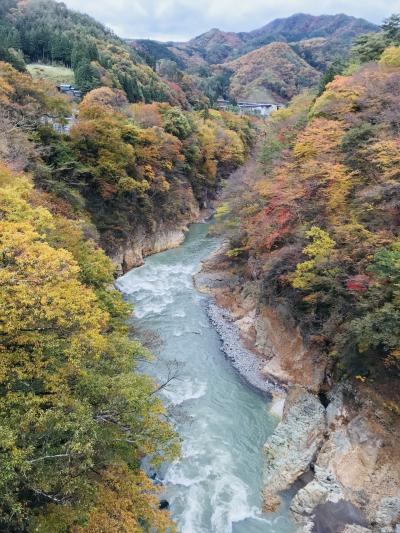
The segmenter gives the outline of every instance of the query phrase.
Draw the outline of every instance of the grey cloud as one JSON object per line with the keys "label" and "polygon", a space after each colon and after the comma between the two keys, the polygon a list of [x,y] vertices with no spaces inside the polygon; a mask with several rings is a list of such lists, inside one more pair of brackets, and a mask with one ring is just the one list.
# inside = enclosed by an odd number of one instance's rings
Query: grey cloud
{"label": "grey cloud", "polygon": [[304,12],[314,14],[332,14],[342,12],[352,15],[362,17],[374,22],[379,23],[386,17],[395,12],[400,12],[400,0],[340,0],[287,0],[283,2],[279,0],[63,0],[68,6],[91,15],[110,27],[118,34],[124,37],[151,38],[162,40],[185,40],[201,33],[213,27],[218,27],[226,31],[246,31],[260,27],[276,17],[285,17],[298,12]]}

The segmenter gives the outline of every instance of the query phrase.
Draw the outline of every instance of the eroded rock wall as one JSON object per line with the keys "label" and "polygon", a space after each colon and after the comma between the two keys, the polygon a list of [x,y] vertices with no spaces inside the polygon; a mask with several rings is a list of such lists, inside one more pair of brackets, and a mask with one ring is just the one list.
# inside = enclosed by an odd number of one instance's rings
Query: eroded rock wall
{"label": "eroded rock wall", "polygon": [[189,224],[204,220],[211,216],[212,210],[207,208],[201,210],[194,202],[188,210],[187,215],[183,221],[167,224],[161,223],[151,232],[143,227],[133,228],[130,234],[123,243],[118,246],[114,251],[109,254],[112,259],[118,268],[117,274],[121,275],[136,267],[143,265],[145,257],[152,254],[178,247],[184,240]]}
{"label": "eroded rock wall", "polygon": [[125,243],[118,248],[112,255],[112,260],[118,265],[118,274],[123,274],[135,267],[143,265],[146,256],[179,246],[183,242],[186,229],[186,225],[177,229],[170,229],[161,227],[152,234],[147,234],[141,227],[129,237]]}
{"label": "eroded rock wall", "polygon": [[203,264],[202,270],[195,278],[199,289],[210,294],[221,309],[228,309],[233,322],[240,330],[244,344],[261,358],[265,379],[282,385],[286,390],[282,420],[265,445],[264,508],[267,512],[277,511],[284,496],[291,495],[290,511],[300,531],[332,533],[344,531],[350,533],[375,532],[390,533],[400,530],[400,495],[400,448],[397,444],[400,427],[399,417],[386,408],[383,397],[375,392],[373,388],[355,381],[348,381],[334,386],[327,394],[318,395],[326,386],[326,361],[306,346],[287,309],[273,309],[259,304],[257,299],[244,289],[244,284],[239,274],[235,272],[225,254],[227,248],[223,246]]}

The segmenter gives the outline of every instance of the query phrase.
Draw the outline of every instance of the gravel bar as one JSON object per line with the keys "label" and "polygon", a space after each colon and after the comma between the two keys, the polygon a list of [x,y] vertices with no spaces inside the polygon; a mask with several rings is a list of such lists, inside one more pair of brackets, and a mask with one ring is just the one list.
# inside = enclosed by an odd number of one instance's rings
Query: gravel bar
{"label": "gravel bar", "polygon": [[231,361],[234,367],[247,382],[252,386],[263,393],[270,395],[274,392],[283,391],[279,386],[267,380],[262,373],[262,369],[265,363],[260,357],[245,348],[240,337],[240,330],[234,323],[231,313],[227,310],[220,307],[211,299],[207,305],[207,313],[210,320],[218,334],[222,342],[222,349],[225,354]]}

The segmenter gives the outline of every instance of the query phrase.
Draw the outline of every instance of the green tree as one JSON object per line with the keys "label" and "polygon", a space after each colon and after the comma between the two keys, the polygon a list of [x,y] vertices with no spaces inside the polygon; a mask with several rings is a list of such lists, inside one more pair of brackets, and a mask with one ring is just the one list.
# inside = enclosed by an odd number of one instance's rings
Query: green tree
{"label": "green tree", "polygon": [[92,66],[88,61],[84,61],[79,63],[79,64],[75,70],[75,77],[76,85],[85,93],[90,91],[95,88],[100,86],[100,81],[98,76],[96,72]]}
{"label": "green tree", "polygon": [[351,51],[352,58],[362,63],[378,60],[389,43],[387,36],[382,32],[369,34],[362,35],[356,38],[355,43]]}
{"label": "green tree", "polygon": [[164,114],[164,127],[167,132],[172,134],[182,140],[188,137],[192,131],[191,125],[189,121],[185,115],[180,109],[175,107],[167,110]]}
{"label": "green tree", "polygon": [[328,66],[321,78],[318,89],[318,96],[322,95],[328,83],[329,83],[338,75],[342,73],[345,67],[344,62],[340,60],[336,60]]}
{"label": "green tree", "polygon": [[386,19],[381,26],[383,31],[388,38],[394,43],[400,41],[400,14],[394,14]]}

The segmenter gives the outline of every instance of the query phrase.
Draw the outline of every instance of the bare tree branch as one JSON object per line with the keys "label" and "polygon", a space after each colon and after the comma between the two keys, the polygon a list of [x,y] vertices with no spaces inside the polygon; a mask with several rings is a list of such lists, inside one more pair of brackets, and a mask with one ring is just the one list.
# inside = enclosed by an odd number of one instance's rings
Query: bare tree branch
{"label": "bare tree branch", "polygon": [[176,380],[181,380],[181,368],[182,364],[176,360],[170,362],[168,362],[166,366],[167,366],[167,376],[164,382],[159,385],[155,390],[151,392],[149,396],[156,394],[162,390],[167,388],[170,383]]}
{"label": "bare tree branch", "polygon": [[65,504],[65,500],[61,498],[57,498],[56,496],[53,496],[33,487],[30,487],[30,491],[31,489],[34,493],[49,499],[50,500],[60,504]]}
{"label": "bare tree branch", "polygon": [[67,454],[62,454],[48,455],[44,456],[28,461],[30,464],[38,462],[43,460],[56,458],[71,457],[73,455],[65,453]]}

